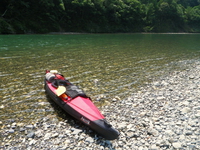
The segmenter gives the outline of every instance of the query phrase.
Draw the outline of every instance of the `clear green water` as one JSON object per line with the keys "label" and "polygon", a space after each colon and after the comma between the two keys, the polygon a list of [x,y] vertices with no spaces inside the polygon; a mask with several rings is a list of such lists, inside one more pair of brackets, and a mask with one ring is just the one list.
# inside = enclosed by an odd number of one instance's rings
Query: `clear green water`
{"label": "clear green water", "polygon": [[0,121],[14,120],[24,122],[30,122],[43,117],[54,112],[45,95],[43,87],[44,74],[46,69],[56,69],[69,79],[72,82],[80,86],[93,100],[98,105],[108,105],[116,95],[121,99],[125,99],[135,91],[149,82],[176,69],[182,69],[183,65],[180,65],[183,60],[198,60],[200,55],[200,34],[76,34],[74,35],[0,35]]}

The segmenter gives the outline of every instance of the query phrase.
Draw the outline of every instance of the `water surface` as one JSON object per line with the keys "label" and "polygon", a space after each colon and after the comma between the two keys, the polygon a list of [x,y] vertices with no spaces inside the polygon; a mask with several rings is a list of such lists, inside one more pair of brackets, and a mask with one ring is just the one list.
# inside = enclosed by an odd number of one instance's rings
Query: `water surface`
{"label": "water surface", "polygon": [[125,99],[135,91],[161,76],[165,75],[175,70],[180,70],[188,67],[183,65],[185,60],[198,60],[200,55],[200,34],[78,34],[74,35],[0,35],[0,62],[1,66],[0,71],[0,120],[3,122],[10,120],[30,122],[43,117],[49,114],[54,114],[54,110],[47,100],[43,87],[44,74],[46,69],[56,69],[69,79],[72,82],[80,86],[94,101],[98,105],[109,105],[114,98],[121,99]]}

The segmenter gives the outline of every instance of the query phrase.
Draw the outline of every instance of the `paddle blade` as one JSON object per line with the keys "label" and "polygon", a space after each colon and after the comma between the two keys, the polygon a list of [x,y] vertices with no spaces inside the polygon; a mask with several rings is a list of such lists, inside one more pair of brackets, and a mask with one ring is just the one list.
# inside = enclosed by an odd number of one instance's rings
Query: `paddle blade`
{"label": "paddle blade", "polygon": [[63,86],[58,86],[58,89],[57,87],[56,92],[57,96],[60,96],[66,92],[66,88]]}

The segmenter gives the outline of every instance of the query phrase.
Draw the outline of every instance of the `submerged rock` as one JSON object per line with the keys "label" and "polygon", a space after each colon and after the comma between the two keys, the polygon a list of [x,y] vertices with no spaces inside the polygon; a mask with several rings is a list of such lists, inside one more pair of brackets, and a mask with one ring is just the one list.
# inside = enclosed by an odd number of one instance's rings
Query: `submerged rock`
{"label": "submerged rock", "polygon": [[[200,81],[200,61],[188,64],[192,67],[186,70],[180,71],[170,72],[170,75],[161,77],[160,80],[149,83],[144,86],[125,99],[115,97],[110,101],[110,105],[103,106],[99,109],[104,113],[108,122],[112,124],[115,128],[119,130],[120,134],[118,139],[110,141],[103,138],[91,129],[70,117],[56,116],[58,112],[52,111],[51,113],[55,115],[49,115],[36,121],[35,125],[22,123],[19,127],[20,122],[14,120],[6,122],[0,120],[0,133],[2,136],[0,140],[4,143],[0,145],[0,149],[39,149],[43,150],[50,149],[83,149],[94,150],[92,149],[107,150],[112,149],[121,150],[125,149],[146,150],[186,149],[200,149],[200,127],[199,119],[200,115],[199,85]],[[38,105],[41,107],[46,107],[46,105]],[[99,98],[103,98],[102,94]]]}

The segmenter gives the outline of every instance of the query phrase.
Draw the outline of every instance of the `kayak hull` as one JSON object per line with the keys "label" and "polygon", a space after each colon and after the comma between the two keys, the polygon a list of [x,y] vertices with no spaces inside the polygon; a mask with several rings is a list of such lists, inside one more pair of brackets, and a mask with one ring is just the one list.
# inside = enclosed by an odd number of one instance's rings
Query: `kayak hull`
{"label": "kayak hull", "polygon": [[79,96],[73,99],[68,101],[64,100],[56,95],[54,89],[49,82],[45,80],[45,90],[46,92],[54,102],[58,105],[66,112],[72,116],[76,119],[82,122],[88,126],[99,134],[106,139],[111,140],[117,139],[119,135],[119,132],[115,129],[108,123],[106,122],[105,118],[96,107],[89,98],[87,98]]}

